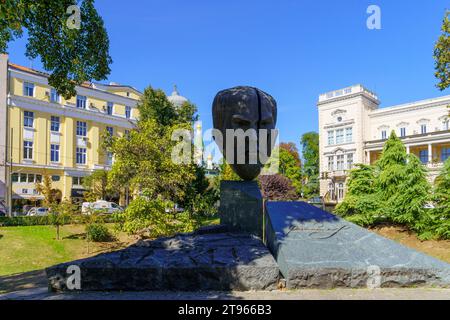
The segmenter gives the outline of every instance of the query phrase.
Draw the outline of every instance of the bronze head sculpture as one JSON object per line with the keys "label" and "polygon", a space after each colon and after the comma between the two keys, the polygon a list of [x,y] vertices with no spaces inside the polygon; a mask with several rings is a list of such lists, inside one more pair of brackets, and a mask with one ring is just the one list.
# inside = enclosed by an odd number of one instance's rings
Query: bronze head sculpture
{"label": "bronze head sculpture", "polygon": [[221,141],[215,137],[216,142],[224,157],[238,175],[245,180],[253,180],[258,176],[271,153],[274,142],[274,132],[277,116],[277,106],[274,98],[260,89],[246,86],[239,86],[218,92],[214,100],[212,109],[214,130],[215,129],[221,132]]}

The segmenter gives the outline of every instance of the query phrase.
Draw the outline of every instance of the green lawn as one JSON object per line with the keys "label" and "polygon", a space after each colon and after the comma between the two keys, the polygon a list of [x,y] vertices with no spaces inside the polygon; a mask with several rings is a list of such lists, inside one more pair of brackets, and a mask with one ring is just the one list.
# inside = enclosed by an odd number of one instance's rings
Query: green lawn
{"label": "green lawn", "polygon": [[[55,240],[56,232],[54,226],[40,226],[0,227],[0,276],[42,269],[55,264],[81,258],[120,246],[125,243],[120,242],[110,243],[100,243],[90,244],[89,253],[88,252],[87,242],[82,238],[83,226],[77,225],[69,225],[61,227],[61,240]],[[124,235],[120,235],[120,240],[124,240],[126,244],[128,239],[123,239]]]}
{"label": "green lawn", "polygon": [[[87,242],[83,239],[84,227],[81,225],[66,225],[61,228],[61,240],[55,240],[56,234],[56,229],[52,226],[31,226],[9,227],[0,227],[0,276],[8,275],[43,269],[49,266],[97,254],[102,252],[120,249],[132,243],[135,239],[123,233],[116,233],[117,241],[109,243],[91,243],[88,251]],[[207,225],[220,223],[218,217],[210,217],[201,219],[201,225]],[[113,230],[113,225],[109,223],[109,228]]]}

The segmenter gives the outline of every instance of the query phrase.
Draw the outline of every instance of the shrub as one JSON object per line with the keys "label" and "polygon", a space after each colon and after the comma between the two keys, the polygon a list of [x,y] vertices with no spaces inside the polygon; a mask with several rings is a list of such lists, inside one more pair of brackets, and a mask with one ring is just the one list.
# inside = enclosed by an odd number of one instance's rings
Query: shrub
{"label": "shrub", "polygon": [[109,231],[107,227],[103,224],[95,223],[91,223],[93,224],[88,224],[86,227],[86,239],[87,241],[98,242],[104,242],[111,241],[113,238],[112,234]]}
{"label": "shrub", "polygon": [[138,197],[130,203],[124,213],[116,214],[115,217],[117,223],[120,230],[124,231],[130,234],[135,234],[145,230],[150,237],[155,237],[171,235],[180,232],[192,232],[197,225],[197,221],[191,217],[189,212],[176,213],[174,212],[166,212],[166,209],[174,208],[174,203],[170,201],[166,201],[159,199],[151,200],[144,197]]}
{"label": "shrub", "polygon": [[291,181],[287,178],[281,175],[277,174],[275,175],[263,175],[259,177],[259,181],[263,197],[270,200],[277,201],[289,201],[296,200],[298,197],[295,189],[292,185]]}

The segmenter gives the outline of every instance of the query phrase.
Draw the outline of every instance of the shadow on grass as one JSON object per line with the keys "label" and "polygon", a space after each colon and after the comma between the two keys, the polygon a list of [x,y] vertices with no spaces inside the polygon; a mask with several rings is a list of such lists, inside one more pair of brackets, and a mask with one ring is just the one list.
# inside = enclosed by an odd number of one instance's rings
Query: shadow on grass
{"label": "shadow on grass", "polygon": [[40,287],[47,287],[47,280],[45,270],[37,270],[28,272],[15,274],[12,275],[0,276],[0,293],[4,293],[17,291],[26,289],[30,289]]}

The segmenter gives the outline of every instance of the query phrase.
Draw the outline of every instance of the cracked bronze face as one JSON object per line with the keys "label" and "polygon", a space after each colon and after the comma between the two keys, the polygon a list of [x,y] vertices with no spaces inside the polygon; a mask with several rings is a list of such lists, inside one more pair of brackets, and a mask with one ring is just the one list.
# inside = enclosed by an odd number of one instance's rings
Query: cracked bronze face
{"label": "cracked bronze face", "polygon": [[[238,175],[245,180],[254,180],[259,174],[266,161],[262,156],[261,152],[269,157],[273,148],[272,129],[275,129],[277,114],[277,106],[274,98],[260,89],[246,86],[239,86],[218,92],[214,100],[212,109],[214,129],[219,130],[222,134],[222,141],[216,141],[224,157]],[[227,129],[233,130],[237,134],[239,133],[238,128],[246,132],[245,143],[240,149],[238,145],[239,139],[235,136],[227,139]],[[256,145],[256,150],[252,147]]]}

